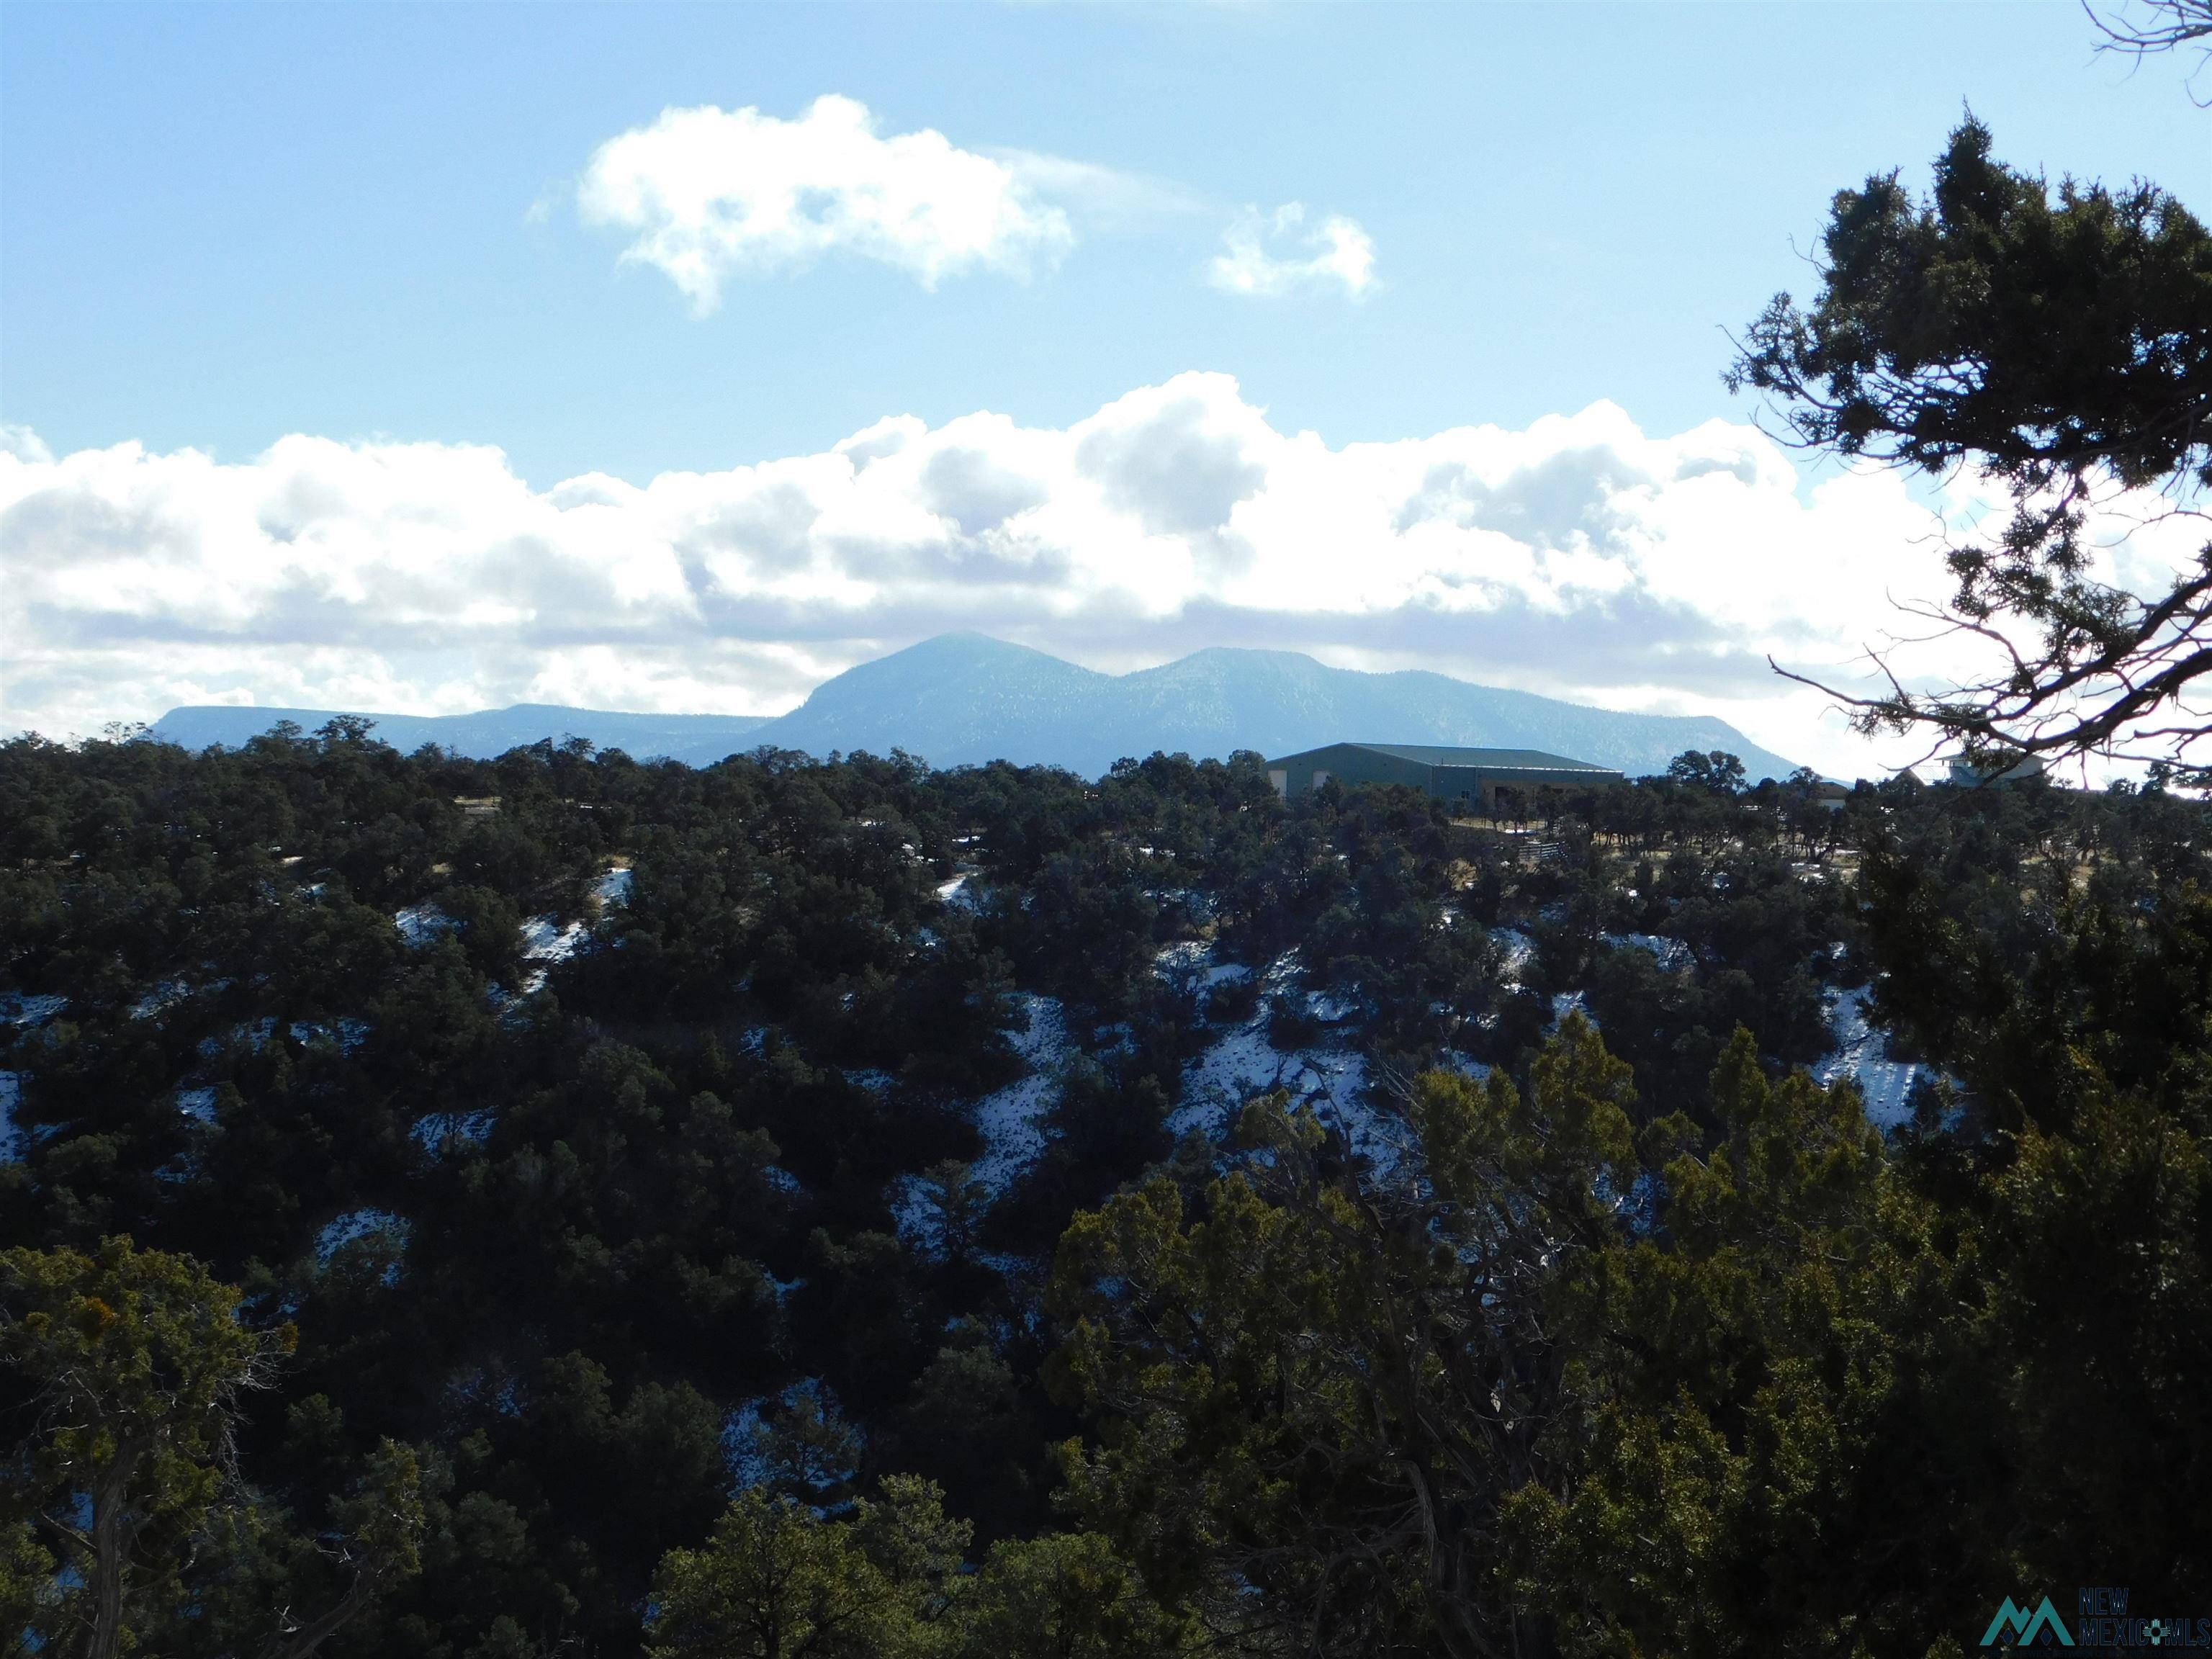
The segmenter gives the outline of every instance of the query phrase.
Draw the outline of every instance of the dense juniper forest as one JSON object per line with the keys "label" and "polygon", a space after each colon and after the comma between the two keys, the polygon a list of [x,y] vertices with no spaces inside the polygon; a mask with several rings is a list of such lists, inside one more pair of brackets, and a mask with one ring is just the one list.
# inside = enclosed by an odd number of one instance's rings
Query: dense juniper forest
{"label": "dense juniper forest", "polygon": [[[1669,776],[1583,795],[1534,820],[1468,820],[1412,790],[1275,797],[1259,757],[1126,761],[1095,784],[1057,770],[760,752],[700,769],[546,744],[488,762],[393,750],[346,720],[198,755],[142,738],[0,745],[0,906],[10,1145],[0,1170],[0,1406],[10,1459],[0,1524],[0,1622],[22,1653],[77,1652],[107,1605],[108,1652],[174,1656],[1054,1656],[1954,1652],[1973,1643],[1996,1597],[2029,1585],[2115,1583],[2177,1607],[2212,1594],[2212,1112],[2208,809],[2163,789],[1861,786],[1832,811],[1803,776],[1748,787],[1728,757],[1686,756]],[[1840,1005],[1869,1007],[1919,1081],[1886,1129],[1832,1061]]]}

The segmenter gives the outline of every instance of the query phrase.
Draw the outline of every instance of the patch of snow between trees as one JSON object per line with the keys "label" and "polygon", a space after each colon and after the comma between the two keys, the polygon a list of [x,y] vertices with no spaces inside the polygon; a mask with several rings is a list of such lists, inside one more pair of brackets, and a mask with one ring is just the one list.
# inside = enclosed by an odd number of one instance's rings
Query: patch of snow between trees
{"label": "patch of snow between trees", "polygon": [[[1323,1123],[1342,1133],[1351,1148],[1387,1164],[1393,1152],[1379,1116],[1364,1101],[1370,1071],[1365,1055],[1334,1045],[1279,1050],[1269,1038],[1270,1017],[1264,1009],[1219,1037],[1185,1067],[1181,1103],[1165,1121],[1170,1133],[1179,1137],[1195,1132],[1217,1143],[1228,1137],[1244,1103],[1278,1089],[1287,1092],[1294,1103],[1310,1107]],[[1294,951],[1271,963],[1262,979],[1266,987],[1288,990],[1298,969]]]}
{"label": "patch of snow between trees", "polygon": [[1826,1014],[1836,1047],[1814,1067],[1814,1079],[1826,1087],[1848,1079],[1858,1084],[1869,1121],[1885,1130],[1900,1127],[1911,1120],[1911,1096],[1923,1074],[1936,1075],[1931,1067],[1889,1059],[1887,1034],[1869,1021],[1866,1008],[1871,988],[1861,987],[1834,993]]}
{"label": "patch of snow between trees", "polygon": [[1027,1029],[1012,1037],[1012,1045],[1029,1069],[1027,1075],[975,1103],[973,1119],[986,1144],[986,1152],[973,1165],[973,1176],[997,1197],[1042,1152],[1045,1139],[1040,1119],[1048,1111],[1058,1081],[1057,1072],[1071,1049],[1064,1012],[1057,999],[1022,993],[1012,1000],[1027,1017]]}
{"label": "patch of snow between trees", "polygon": [[319,1262],[327,1266],[337,1252],[348,1245],[382,1234],[391,1240],[398,1249],[404,1249],[411,1229],[407,1219],[392,1212],[374,1207],[365,1207],[344,1212],[326,1224],[316,1235],[315,1253]]}
{"label": "patch of snow between trees", "polygon": [[1491,930],[1490,937],[1501,951],[1499,974],[1501,983],[1510,986],[1517,985],[1535,953],[1534,942],[1528,934],[1516,928],[1498,927]]}
{"label": "patch of snow between trees", "polygon": [[211,1060],[219,1056],[228,1044],[236,1044],[256,1050],[265,1047],[274,1036],[276,1023],[273,1018],[265,1017],[252,1022],[235,1024],[225,1034],[210,1036],[198,1043],[197,1052],[204,1058]]}
{"label": "patch of snow between trees", "polygon": [[459,1145],[480,1145],[490,1136],[497,1119],[493,1109],[486,1109],[467,1113],[435,1113],[417,1120],[409,1133],[414,1143],[435,1162],[449,1147]]}
{"label": "patch of snow between trees", "polygon": [[1683,941],[1662,936],[1641,933],[1607,933],[1600,935],[1605,944],[1617,949],[1639,949],[1652,954],[1661,969],[1669,972],[1687,969],[1694,964],[1695,957],[1689,945]]}
{"label": "patch of snow between trees", "polygon": [[1316,990],[1307,993],[1304,1001],[1305,1011],[1309,1017],[1322,1024],[1340,1024],[1352,1019],[1360,1011],[1358,1006],[1345,996],[1331,991]]}
{"label": "patch of snow between trees", "polygon": [[1216,947],[1211,942],[1194,939],[1169,944],[1155,952],[1153,971],[1156,976],[1177,991],[1192,996],[1203,1011],[1215,989],[1223,985],[1244,981],[1253,978],[1253,970],[1244,963],[1218,962],[1215,958]]}
{"label": "patch of snow between trees", "polygon": [[366,1042],[371,1028],[363,1021],[343,1017],[335,1022],[294,1022],[288,1029],[289,1036],[305,1047],[319,1041],[331,1042],[343,1053],[349,1054],[356,1050]]}
{"label": "patch of snow between trees", "polygon": [[545,962],[564,961],[574,954],[589,936],[589,925],[580,920],[562,927],[551,915],[531,917],[520,925],[521,956],[526,960]]}
{"label": "patch of snow between trees", "polygon": [[428,945],[445,933],[453,931],[457,923],[434,904],[425,902],[406,907],[395,913],[393,921],[404,944],[410,948],[420,948]]}
{"label": "patch of snow between trees", "polygon": [[898,1237],[927,1255],[941,1246],[943,1231],[941,1218],[929,1200],[927,1185],[918,1174],[908,1173],[893,1178],[886,1197]]}
{"label": "patch of snow between trees", "polygon": [[128,1017],[135,1022],[155,1017],[167,1008],[184,1000],[190,994],[190,988],[183,981],[161,981],[150,991],[132,1005],[127,1012]]}
{"label": "patch of snow between trees", "polygon": [[1212,946],[1206,941],[1194,939],[1171,943],[1162,947],[1154,955],[1154,972],[1159,978],[1170,981],[1187,976],[1194,978],[1209,966],[1212,960]]}
{"label": "patch of snow between trees", "polygon": [[21,1099],[22,1073],[15,1071],[0,1071],[0,1163],[19,1162],[22,1155],[23,1137],[14,1121],[14,1115]]}
{"label": "patch of snow between trees", "polygon": [[35,1029],[56,1017],[68,1006],[68,998],[57,995],[28,995],[9,994],[0,996],[0,1024],[27,1029]]}

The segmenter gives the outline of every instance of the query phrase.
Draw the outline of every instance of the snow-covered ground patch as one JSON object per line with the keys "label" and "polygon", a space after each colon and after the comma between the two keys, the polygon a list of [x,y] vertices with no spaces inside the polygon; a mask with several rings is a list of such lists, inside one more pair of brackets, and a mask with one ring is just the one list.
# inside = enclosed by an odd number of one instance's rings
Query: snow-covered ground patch
{"label": "snow-covered ground patch", "polygon": [[1298,951],[1295,948],[1285,952],[1267,965],[1260,976],[1262,996],[1289,994],[1297,988],[1304,966]]}
{"label": "snow-covered ground patch", "polygon": [[589,926],[580,919],[562,927],[551,915],[531,917],[520,925],[521,956],[526,960],[545,962],[564,961],[574,954],[589,936]]}
{"label": "snow-covered ground patch", "polygon": [[457,923],[435,905],[427,902],[405,907],[394,914],[393,921],[404,944],[410,948],[419,948],[428,945],[442,935],[453,930]]}
{"label": "snow-covered ground patch", "polygon": [[216,1121],[216,1105],[218,1091],[213,1086],[201,1085],[178,1089],[174,1097],[176,1108],[180,1115],[204,1124],[213,1125]]}
{"label": "snow-covered ground patch", "polygon": [[[855,1451],[863,1444],[860,1431],[845,1419],[836,1396],[821,1378],[811,1376],[794,1382],[777,1394],[757,1395],[738,1403],[726,1415],[721,1438],[726,1468],[738,1489],[751,1487],[776,1477],[780,1465],[771,1455],[772,1417],[790,1413],[842,1426]],[[849,1466],[819,1468],[823,1486],[856,1478],[858,1468]],[[826,1457],[830,1446],[817,1447],[817,1455]],[[783,1291],[786,1287],[771,1278],[769,1282]],[[793,1280],[788,1288],[795,1288],[805,1281]]]}
{"label": "snow-covered ground patch", "polygon": [[763,1443],[765,1429],[762,1410],[775,1396],[763,1395],[744,1401],[732,1409],[726,1417],[721,1436],[726,1467],[735,1486],[741,1489],[762,1484],[773,1477],[775,1470]]}
{"label": "snow-covered ground patch", "polygon": [[1605,944],[1618,949],[1639,949],[1651,954],[1663,971],[1672,972],[1692,967],[1694,963],[1694,953],[1684,941],[1662,936],[1641,933],[1606,933],[1600,935]]}
{"label": "snow-covered ground patch", "polygon": [[1218,907],[1214,898],[1201,890],[1183,886],[1146,889],[1147,894],[1166,909],[1179,911],[1192,922],[1202,925],[1213,922],[1218,915]]}
{"label": "snow-covered ground patch", "polygon": [[1028,1069],[1025,1076],[975,1103],[973,1119],[986,1144],[986,1152],[974,1164],[973,1176],[997,1196],[1042,1153],[1045,1143],[1041,1120],[1050,1107],[1059,1079],[1057,1074],[1071,1049],[1064,1011],[1056,999],[1024,993],[1012,1000],[1027,1016],[1027,1030],[1012,1036],[1012,1045]]}
{"label": "snow-covered ground patch", "polygon": [[[553,915],[546,915],[529,918],[520,925],[521,956],[524,961],[539,963],[556,963],[568,960],[590,939],[590,923],[579,918],[562,927]],[[527,970],[518,984],[517,997],[528,998],[544,988],[548,980],[548,969],[543,965]],[[614,873],[629,874],[626,870]]]}
{"label": "snow-covered ground patch", "polygon": [[295,1022],[287,1029],[293,1040],[306,1047],[321,1040],[333,1042],[343,1052],[350,1054],[359,1048],[367,1041],[370,1030],[366,1022],[345,1017],[334,1022]]}
{"label": "snow-covered ground patch", "polygon": [[1254,971],[1244,963],[1217,961],[1215,945],[1206,940],[1183,940],[1164,946],[1155,954],[1153,972],[1164,982],[1194,997],[1202,1010],[1218,987],[1252,979]]}
{"label": "snow-covered ground patch", "polygon": [[1347,1049],[1303,1048],[1286,1051],[1276,1048],[1268,1038],[1267,1018],[1257,1016],[1219,1038],[1186,1067],[1182,1103],[1167,1121],[1170,1132],[1178,1135],[1196,1131],[1218,1140],[1227,1134],[1243,1104],[1258,1096],[1285,1088],[1299,1102],[1311,1104],[1327,1118],[1330,1111],[1349,1117],[1360,1112],[1358,1096],[1366,1080],[1365,1058]]}
{"label": "snow-covered ground patch", "polygon": [[1527,933],[1509,927],[1491,929],[1490,937],[1501,951],[1500,981],[1507,985],[1517,984],[1534,955],[1534,944]]}
{"label": "snow-covered ground patch", "polygon": [[1162,947],[1154,955],[1154,972],[1160,977],[1171,980],[1186,975],[1194,976],[1210,967],[1213,947],[1206,941],[1193,939],[1171,943]]}
{"label": "snow-covered ground patch", "polygon": [[[1393,1152],[1378,1116],[1365,1101],[1369,1067],[1364,1055],[1337,1044],[1279,1050],[1269,1038],[1269,1016],[1264,1010],[1218,1038],[1185,1068],[1181,1103],[1165,1125],[1177,1137],[1194,1132],[1217,1142],[1227,1137],[1244,1104],[1259,1096],[1282,1089],[1297,1103],[1310,1107],[1322,1122],[1342,1132],[1352,1148],[1386,1163]],[[1284,994],[1292,990],[1299,965],[1294,951],[1272,963],[1262,976],[1263,987]]]}
{"label": "snow-covered ground patch", "polygon": [[24,1139],[15,1122],[15,1114],[21,1099],[22,1074],[15,1071],[0,1071],[0,1162],[19,1161],[22,1155]]}
{"label": "snow-covered ground patch", "polygon": [[1826,1016],[1836,1047],[1814,1067],[1814,1079],[1827,1086],[1849,1078],[1858,1085],[1869,1120],[1883,1129],[1898,1128],[1911,1121],[1911,1093],[1923,1074],[1934,1075],[1930,1067],[1889,1059],[1887,1034],[1869,1022],[1866,1011],[1871,988],[1862,987],[1834,993]]}
{"label": "snow-covered ground patch", "polygon": [[633,872],[626,865],[608,869],[594,882],[592,896],[601,906],[627,904],[631,892]]}
{"label": "snow-covered ground patch", "polygon": [[167,1008],[185,1000],[190,994],[190,988],[181,981],[161,981],[128,1009],[128,1017],[133,1020],[143,1020],[154,1018]]}
{"label": "snow-covered ground patch", "polygon": [[929,1188],[919,1175],[908,1174],[894,1178],[887,1193],[889,1206],[900,1238],[926,1254],[938,1249],[943,1243],[942,1216],[928,1198]]}
{"label": "snow-covered ground patch", "polygon": [[1327,990],[1308,992],[1304,1000],[1304,1011],[1310,1018],[1323,1024],[1339,1024],[1352,1019],[1359,1011],[1357,1004],[1340,993]]}
{"label": "snow-covered ground patch", "polygon": [[433,1113],[416,1121],[409,1135],[417,1146],[434,1159],[450,1146],[481,1144],[489,1137],[496,1122],[496,1113],[489,1108],[467,1113]]}
{"label": "snow-covered ground patch", "polygon": [[68,1006],[68,998],[56,995],[27,995],[9,994],[0,996],[0,1024],[33,1029],[52,1019]]}
{"label": "snow-covered ground patch", "polygon": [[1555,1029],[1571,1013],[1580,1013],[1594,1028],[1599,1024],[1586,1006],[1585,993],[1577,991],[1555,993],[1552,999],[1552,1028]]}
{"label": "snow-covered ground patch", "polygon": [[343,1213],[325,1225],[317,1234],[315,1250],[318,1261],[327,1265],[337,1250],[349,1244],[380,1233],[386,1236],[403,1249],[410,1231],[406,1218],[383,1209],[366,1207]]}
{"label": "snow-covered ground patch", "polygon": [[979,908],[981,902],[981,884],[972,873],[963,872],[937,885],[935,890],[939,901],[950,908],[973,910]]}
{"label": "snow-covered ground patch", "polygon": [[207,1036],[198,1046],[198,1052],[204,1058],[211,1060],[219,1056],[226,1046],[234,1044],[254,1049],[265,1047],[274,1036],[276,1023],[273,1018],[264,1017],[258,1020],[234,1025],[226,1033]]}
{"label": "snow-covered ground patch", "polygon": [[879,1068],[847,1068],[843,1074],[848,1083],[874,1093],[886,1093],[894,1087],[896,1080],[891,1073]]}

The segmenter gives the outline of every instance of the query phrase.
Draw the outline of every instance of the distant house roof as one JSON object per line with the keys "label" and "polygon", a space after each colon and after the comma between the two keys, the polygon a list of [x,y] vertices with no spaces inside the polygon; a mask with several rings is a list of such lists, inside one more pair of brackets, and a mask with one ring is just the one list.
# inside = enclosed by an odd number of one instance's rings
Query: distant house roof
{"label": "distant house roof", "polygon": [[2039,754],[1995,757],[1977,761],[1962,754],[1947,757],[1948,781],[1960,787],[2000,787],[2016,783],[2046,781],[2050,765],[2046,758]]}
{"label": "distant house roof", "polygon": [[1346,742],[1329,744],[1270,761],[1271,765],[1297,760],[1330,750],[1348,748],[1378,753],[1421,765],[1524,773],[1553,773],[1589,779],[1616,779],[1623,775],[1615,769],[1533,750]]}

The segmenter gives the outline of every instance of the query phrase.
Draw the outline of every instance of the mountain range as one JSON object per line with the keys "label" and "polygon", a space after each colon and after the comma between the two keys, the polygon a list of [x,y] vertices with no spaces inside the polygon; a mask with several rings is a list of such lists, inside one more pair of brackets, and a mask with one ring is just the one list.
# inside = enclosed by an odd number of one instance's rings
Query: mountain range
{"label": "mountain range", "polygon": [[[598,745],[701,765],[764,744],[813,754],[903,749],[943,768],[995,759],[1054,764],[1096,777],[1119,758],[1163,750],[1219,757],[1243,748],[1275,756],[1342,740],[1535,749],[1648,775],[1686,750],[1726,750],[1742,758],[1750,778],[1786,775],[1794,766],[1715,717],[1652,715],[1607,710],[1417,671],[1374,673],[1331,667],[1299,653],[1212,647],[1156,667],[1113,676],[977,634],[945,635],[851,669],[823,683],[798,708],[779,717],[647,714],[529,704],[451,717],[373,714],[378,737],[405,750],[429,742],[482,757],[543,739],[581,737]],[[155,737],[191,747],[239,744],[285,719],[311,731],[332,717],[330,711],[196,705],[173,709],[152,727]]]}

